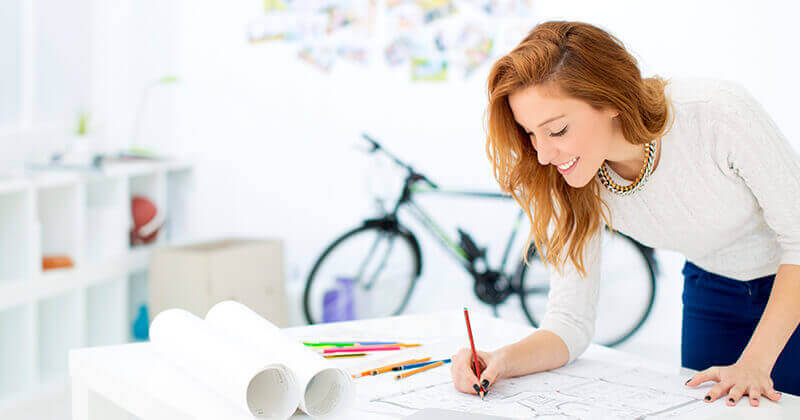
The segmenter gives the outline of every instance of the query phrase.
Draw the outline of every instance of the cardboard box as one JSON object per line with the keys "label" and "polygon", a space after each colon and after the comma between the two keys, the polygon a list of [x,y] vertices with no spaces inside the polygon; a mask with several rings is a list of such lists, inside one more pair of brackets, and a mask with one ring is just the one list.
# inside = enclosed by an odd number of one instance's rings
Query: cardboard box
{"label": "cardboard box", "polygon": [[172,308],[182,308],[202,318],[213,305],[221,301],[231,299],[246,305],[279,327],[287,327],[287,299],[284,286],[284,257],[283,242],[279,240],[226,239],[207,243],[178,247],[157,249],[153,251],[149,275],[150,321],[161,311]]}

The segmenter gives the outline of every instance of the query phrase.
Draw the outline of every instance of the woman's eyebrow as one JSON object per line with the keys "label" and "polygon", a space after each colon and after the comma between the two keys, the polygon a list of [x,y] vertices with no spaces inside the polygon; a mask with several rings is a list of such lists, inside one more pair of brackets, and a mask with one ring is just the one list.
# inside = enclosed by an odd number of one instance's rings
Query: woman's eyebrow
{"label": "woman's eyebrow", "polygon": [[545,124],[554,120],[561,118],[565,116],[565,114],[560,114],[562,115],[555,116],[548,119],[544,121],[537,126],[537,128],[540,127]]}

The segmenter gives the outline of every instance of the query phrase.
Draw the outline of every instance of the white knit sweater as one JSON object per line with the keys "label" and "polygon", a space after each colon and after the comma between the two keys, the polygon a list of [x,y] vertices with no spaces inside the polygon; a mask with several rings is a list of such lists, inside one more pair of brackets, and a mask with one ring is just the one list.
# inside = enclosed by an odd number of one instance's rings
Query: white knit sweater
{"label": "white knit sweater", "polygon": [[[674,77],[665,89],[674,106],[674,124],[670,132],[663,137],[658,165],[642,189],[630,195],[618,196],[600,185],[603,197],[611,212],[611,223],[615,229],[650,247],[680,252],[690,261],[710,272],[744,281],[776,273],[780,264],[800,264],[800,158],[759,103],[738,83],[724,80]],[[583,279],[569,263],[560,277],[551,269],[551,288],[546,313],[539,327],[555,333],[565,341],[569,351],[569,362],[575,360],[588,346],[594,331],[600,271],[601,243],[596,234],[588,244],[585,255],[587,276]],[[610,176],[619,186],[631,183],[610,170]]]}

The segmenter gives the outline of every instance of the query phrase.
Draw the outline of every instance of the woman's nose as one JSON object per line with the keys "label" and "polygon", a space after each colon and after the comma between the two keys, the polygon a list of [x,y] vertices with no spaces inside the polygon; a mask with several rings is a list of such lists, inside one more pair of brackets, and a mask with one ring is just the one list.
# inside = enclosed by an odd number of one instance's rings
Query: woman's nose
{"label": "woman's nose", "polygon": [[557,150],[546,142],[539,142],[537,145],[537,155],[539,163],[544,166],[550,164],[553,160],[559,154]]}

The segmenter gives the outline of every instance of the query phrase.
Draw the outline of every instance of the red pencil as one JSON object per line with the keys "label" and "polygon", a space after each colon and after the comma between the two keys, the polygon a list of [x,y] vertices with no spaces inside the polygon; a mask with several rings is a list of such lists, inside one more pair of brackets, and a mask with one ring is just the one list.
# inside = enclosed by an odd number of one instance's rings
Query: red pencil
{"label": "red pencil", "polygon": [[480,377],[481,373],[480,366],[478,361],[477,354],[475,349],[473,337],[470,324],[468,312],[467,308],[465,306],[464,310],[464,314],[470,342],[473,357],[474,369],[479,382],[478,385],[480,390],[479,393],[482,400],[484,397],[485,391],[480,381]]}

